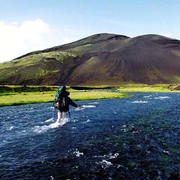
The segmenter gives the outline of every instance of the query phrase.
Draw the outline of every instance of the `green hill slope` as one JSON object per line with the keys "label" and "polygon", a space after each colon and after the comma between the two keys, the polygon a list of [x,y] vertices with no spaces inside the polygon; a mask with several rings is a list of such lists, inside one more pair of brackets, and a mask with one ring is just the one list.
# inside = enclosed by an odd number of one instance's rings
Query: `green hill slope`
{"label": "green hill slope", "polygon": [[119,85],[122,83],[144,83],[148,84],[161,83],[180,83],[180,41],[157,35],[147,35],[130,38],[129,37],[115,34],[108,34],[105,33],[101,34],[96,34],[72,43],[67,44],[29,53],[13,60],[12,61],[0,64],[0,84],[37,85],[57,85],[61,84],[74,85]]}

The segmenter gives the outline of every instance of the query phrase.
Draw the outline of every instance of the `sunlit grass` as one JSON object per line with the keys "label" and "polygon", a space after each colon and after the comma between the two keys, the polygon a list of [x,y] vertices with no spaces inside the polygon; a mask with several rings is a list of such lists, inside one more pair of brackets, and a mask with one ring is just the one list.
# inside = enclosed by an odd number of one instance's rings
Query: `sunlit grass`
{"label": "sunlit grass", "polygon": [[8,94],[4,93],[4,94],[0,96],[0,106],[11,105],[26,104],[42,102],[48,102],[53,101],[54,96],[54,92],[48,91],[50,92],[28,92],[14,93],[10,93]]}
{"label": "sunlit grass", "polygon": [[[0,106],[12,105],[25,104],[35,103],[42,102],[53,102],[56,91],[46,91],[44,92],[24,92],[16,93],[18,92],[1,93],[0,96]],[[74,100],[87,100],[96,99],[115,98],[120,98],[127,97],[127,95],[121,93],[115,92],[94,91],[84,92],[86,91],[80,91],[69,89],[70,93],[70,97]]]}
{"label": "sunlit grass", "polygon": [[[161,84],[150,85],[142,84],[129,84],[127,85],[123,85],[117,89],[122,92],[172,92],[173,87],[177,85]],[[175,91],[174,89],[173,92],[180,92],[177,90]],[[170,87],[171,85],[171,89]]]}
{"label": "sunlit grass", "polygon": [[71,99],[78,100],[85,100],[100,99],[115,98],[123,98],[128,97],[126,96],[128,95],[117,92],[110,92],[106,91],[108,92],[102,91],[89,91],[87,92],[73,92],[69,95],[73,98]]}
{"label": "sunlit grass", "polygon": [[[124,98],[128,96],[126,93],[131,92],[180,92],[178,91],[172,91],[171,88],[178,85],[171,85],[170,89],[170,85],[164,84],[149,85],[143,84],[126,84],[118,88],[114,88],[110,89],[109,87],[91,87],[90,86],[88,90],[76,90],[69,87],[67,87],[67,89],[70,93],[70,97],[74,100],[90,100],[97,99],[118,98]],[[25,87],[25,89],[24,90],[22,86],[8,86],[9,89],[1,90],[0,95],[0,106],[12,105],[27,104],[33,103],[48,102],[53,102],[55,95],[56,91],[58,90],[58,86],[31,86]]]}

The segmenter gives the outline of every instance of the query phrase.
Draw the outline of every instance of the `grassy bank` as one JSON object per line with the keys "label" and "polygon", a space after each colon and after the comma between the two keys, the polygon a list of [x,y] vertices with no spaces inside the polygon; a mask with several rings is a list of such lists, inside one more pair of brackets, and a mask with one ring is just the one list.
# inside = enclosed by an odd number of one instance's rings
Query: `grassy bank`
{"label": "grassy bank", "polygon": [[125,84],[118,88],[119,91],[124,92],[180,92],[180,85],[178,84],[155,84],[151,85],[143,84]]}
{"label": "grassy bank", "polygon": [[[33,86],[29,87],[13,86],[6,86],[0,88],[0,106],[16,105],[25,104],[35,103],[44,102],[53,102],[54,98],[54,96],[58,88],[59,87],[53,86],[55,87],[43,87]],[[76,90],[71,88],[67,88],[70,93],[70,97],[74,100],[89,100],[96,99],[115,98],[120,98],[127,97],[127,95],[111,89],[99,89],[93,90],[95,89],[87,90]]]}
{"label": "grassy bank", "polygon": [[[73,88],[68,87],[68,91],[70,92],[70,97],[74,100],[90,100],[95,99],[116,98],[122,98],[127,97],[126,91],[127,92],[180,92],[179,90],[176,90],[179,85],[156,84],[156,85],[134,84],[126,84],[118,88],[114,88],[102,86],[94,87],[89,87],[81,88],[83,87]],[[26,104],[44,102],[53,102],[54,98],[54,96],[58,88],[58,86],[27,86],[29,87],[23,86],[0,86],[0,106]]]}

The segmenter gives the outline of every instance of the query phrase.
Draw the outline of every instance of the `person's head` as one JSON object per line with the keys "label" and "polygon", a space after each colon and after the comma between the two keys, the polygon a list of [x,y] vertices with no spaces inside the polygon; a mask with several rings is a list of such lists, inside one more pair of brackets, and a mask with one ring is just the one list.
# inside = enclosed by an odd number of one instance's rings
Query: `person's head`
{"label": "person's head", "polygon": [[66,91],[66,86],[60,86],[59,91],[58,89],[58,93],[61,97],[61,95],[64,96],[68,96],[70,93]]}
{"label": "person's head", "polygon": [[58,92],[59,94],[66,91],[66,87],[64,86],[60,86]]}
{"label": "person's head", "polygon": [[62,92],[66,91],[66,86],[61,86],[61,88],[60,88]]}

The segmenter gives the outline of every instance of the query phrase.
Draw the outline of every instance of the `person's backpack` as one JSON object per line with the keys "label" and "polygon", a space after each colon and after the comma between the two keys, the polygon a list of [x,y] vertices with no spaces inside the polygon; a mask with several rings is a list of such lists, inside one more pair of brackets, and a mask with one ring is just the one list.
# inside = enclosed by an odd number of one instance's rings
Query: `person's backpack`
{"label": "person's backpack", "polygon": [[65,96],[63,96],[63,91],[65,90],[65,86],[60,86],[57,93],[56,92],[54,103],[54,107],[57,109],[65,107],[67,103],[66,104],[67,101]]}

